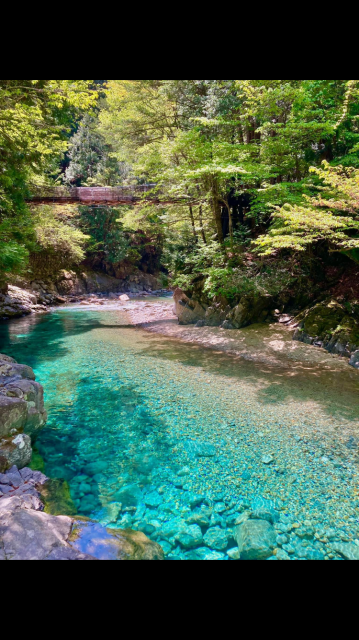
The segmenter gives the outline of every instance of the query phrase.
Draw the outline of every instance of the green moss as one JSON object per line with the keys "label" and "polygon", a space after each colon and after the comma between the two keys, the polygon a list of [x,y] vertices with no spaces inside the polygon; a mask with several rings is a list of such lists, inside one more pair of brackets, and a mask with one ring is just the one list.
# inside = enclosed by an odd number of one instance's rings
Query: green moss
{"label": "green moss", "polygon": [[359,344],[359,322],[352,316],[348,316],[348,309],[333,299],[329,302],[323,302],[308,310],[299,316],[298,320],[303,322],[303,329],[309,336],[324,339],[329,339],[334,336],[341,337],[348,342],[354,344]]}
{"label": "green moss", "polygon": [[40,472],[45,474],[45,463],[42,457],[39,453],[36,448],[33,448],[33,453],[30,465],[29,465],[32,470],[35,471],[40,471]]}
{"label": "green moss", "polygon": [[45,513],[56,516],[58,515],[75,516],[77,512],[75,505],[71,497],[69,485],[65,480],[50,480],[47,482],[39,490],[45,505]]}

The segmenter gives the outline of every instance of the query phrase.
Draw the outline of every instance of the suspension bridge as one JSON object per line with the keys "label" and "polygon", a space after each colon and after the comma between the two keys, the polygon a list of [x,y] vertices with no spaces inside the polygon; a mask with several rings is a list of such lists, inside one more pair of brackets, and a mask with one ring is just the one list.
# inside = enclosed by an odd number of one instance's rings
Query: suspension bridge
{"label": "suspension bridge", "polygon": [[[31,204],[35,205],[58,204],[75,204],[88,206],[97,205],[110,206],[128,204],[132,205],[147,202],[158,204],[174,203],[180,200],[163,197],[155,192],[156,184],[147,184],[145,185],[118,187],[80,187],[76,188],[56,187],[36,187],[32,189],[32,194],[28,201]],[[184,199],[181,199],[182,204],[188,201]]]}

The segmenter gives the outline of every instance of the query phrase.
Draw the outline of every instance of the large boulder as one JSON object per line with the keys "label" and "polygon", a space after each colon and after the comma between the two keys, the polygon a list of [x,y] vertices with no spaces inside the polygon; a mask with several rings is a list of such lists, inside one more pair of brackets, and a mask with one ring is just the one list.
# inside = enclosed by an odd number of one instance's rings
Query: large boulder
{"label": "large boulder", "polygon": [[55,517],[33,510],[29,510],[26,501],[19,497],[7,498],[0,499],[0,543],[6,560],[44,560],[56,549],[60,547],[67,547],[67,540],[70,535],[72,527],[72,519],[67,517]]}
{"label": "large boulder", "polygon": [[26,424],[28,412],[28,407],[27,402],[19,398],[9,397],[0,394],[0,438],[4,438],[10,435],[13,430],[16,431],[22,430]]}
{"label": "large boulder", "polygon": [[270,295],[262,294],[256,296],[254,295],[242,297],[238,305],[227,315],[227,319],[234,329],[239,329],[245,327],[251,324],[264,322],[269,319],[272,319],[272,312],[274,305],[273,299]]}
{"label": "large boulder", "polygon": [[[135,561],[146,560],[164,560],[164,554],[161,547],[150,540],[141,532],[128,530],[124,531],[107,529],[90,521],[78,520],[65,516],[54,516],[43,512],[43,505],[36,495],[26,493],[10,497],[0,497],[0,560],[51,560],[55,561],[92,560],[130,560]],[[11,472],[6,477],[6,481],[11,481]],[[27,470],[31,475],[31,470]]]}
{"label": "large boulder", "polygon": [[10,438],[5,438],[0,441],[0,473],[2,473],[14,466],[18,467],[20,469],[24,468],[31,462],[32,454],[31,438],[28,435],[20,433]]}
{"label": "large boulder", "polygon": [[[304,343],[325,348],[328,352],[350,358],[352,353],[358,350],[359,346],[359,322],[353,315],[349,315],[347,308],[335,300],[329,300],[318,304],[299,315],[297,319],[298,323],[298,327],[294,335],[293,339]],[[352,365],[355,366],[355,360],[353,360]]]}
{"label": "large boulder", "polygon": [[357,369],[359,369],[359,349],[352,354],[352,355],[349,362],[350,365]]}
{"label": "large boulder", "polygon": [[247,520],[236,529],[235,535],[239,550],[241,560],[265,560],[272,556],[276,545],[276,533],[274,528],[269,522],[262,520]]}
{"label": "large boulder", "polygon": [[179,288],[174,291],[175,314],[178,318],[179,324],[184,325],[194,324],[205,320],[206,313],[206,309],[197,301],[190,298]]}
{"label": "large boulder", "polygon": [[31,440],[35,439],[38,431],[46,424],[47,416],[44,405],[44,396],[42,386],[36,382],[33,370],[29,366],[17,364],[11,357],[0,354],[0,470],[4,471],[14,465],[20,468],[27,465],[31,459]]}

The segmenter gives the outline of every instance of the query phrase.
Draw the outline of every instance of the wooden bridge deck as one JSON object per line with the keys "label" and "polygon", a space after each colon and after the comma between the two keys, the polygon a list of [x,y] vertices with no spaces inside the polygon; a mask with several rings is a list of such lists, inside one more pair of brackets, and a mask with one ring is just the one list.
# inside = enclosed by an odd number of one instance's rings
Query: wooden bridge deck
{"label": "wooden bridge deck", "polygon": [[135,204],[144,201],[148,201],[156,203],[162,202],[160,197],[153,194],[153,189],[157,186],[153,184],[131,187],[101,187],[97,188],[81,187],[77,188],[55,187],[46,187],[36,188],[32,190],[32,195],[27,202],[33,204],[65,204],[100,205]]}

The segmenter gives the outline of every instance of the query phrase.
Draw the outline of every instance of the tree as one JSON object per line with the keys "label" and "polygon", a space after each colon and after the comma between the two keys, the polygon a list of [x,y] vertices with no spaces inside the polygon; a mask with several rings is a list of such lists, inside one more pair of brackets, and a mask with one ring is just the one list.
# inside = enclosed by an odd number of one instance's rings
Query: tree
{"label": "tree", "polygon": [[325,162],[322,169],[312,168],[312,172],[319,177],[324,185],[316,198],[307,198],[307,206],[285,204],[283,207],[277,207],[273,215],[274,222],[267,234],[258,238],[255,243],[261,255],[271,255],[279,250],[288,249],[295,252],[302,252],[306,249],[321,242],[326,242],[330,252],[344,252],[355,257],[355,251],[359,249],[359,171],[354,169],[349,170],[342,167],[334,168]]}
{"label": "tree", "polygon": [[68,133],[75,120],[94,104],[98,93],[90,88],[92,81],[80,80],[0,80],[0,256],[0,281],[4,282],[6,273],[17,272],[25,267],[29,249],[34,237],[34,229],[30,211],[24,203],[32,182],[44,178],[45,174],[55,172],[59,159],[67,148]]}

